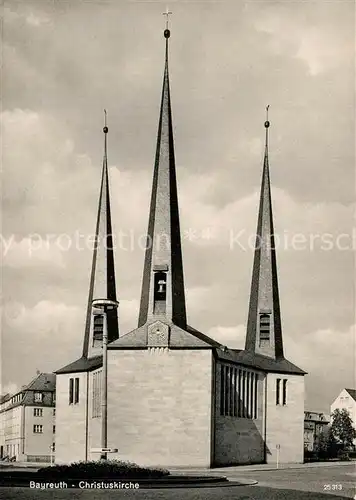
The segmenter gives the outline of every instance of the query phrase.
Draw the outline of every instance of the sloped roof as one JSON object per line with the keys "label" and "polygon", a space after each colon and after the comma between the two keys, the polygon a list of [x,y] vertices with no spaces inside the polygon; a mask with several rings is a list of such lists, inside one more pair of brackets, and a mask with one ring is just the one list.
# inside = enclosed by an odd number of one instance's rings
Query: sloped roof
{"label": "sloped roof", "polygon": [[345,388],[345,389],[354,400],[356,401],[356,389],[349,389]]}
{"label": "sloped roof", "polygon": [[284,373],[303,375],[307,373],[286,359],[284,358],[279,358],[275,359],[249,351],[234,349],[229,349],[225,347],[222,349],[218,349],[216,351],[218,359],[248,366],[252,368],[256,368],[267,372]]}
{"label": "sloped roof", "polygon": [[100,355],[92,358],[88,358],[82,357],[75,361],[56,371],[55,370],[55,374],[76,373],[81,372],[85,372],[94,370],[102,366],[102,355]]}
{"label": "sloped roof", "polygon": [[[185,329],[182,328],[170,322],[170,339],[169,344],[170,348],[216,348],[222,346],[220,344],[206,335],[187,325]],[[111,349],[140,348],[147,348],[147,324],[124,335],[115,341],[109,344],[108,348]]]}
{"label": "sloped roof", "polygon": [[[40,373],[37,377],[30,382],[23,390],[41,391],[54,391],[56,387],[56,377],[54,373]],[[21,392],[23,391],[18,391]]]}

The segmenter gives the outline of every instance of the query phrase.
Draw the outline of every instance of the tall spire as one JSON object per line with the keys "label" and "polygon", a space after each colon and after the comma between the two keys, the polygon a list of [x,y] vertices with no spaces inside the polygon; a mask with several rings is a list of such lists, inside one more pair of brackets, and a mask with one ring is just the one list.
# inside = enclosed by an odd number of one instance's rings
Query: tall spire
{"label": "tall spire", "polygon": [[269,171],[268,150],[268,133],[270,125],[268,118],[268,107],[267,105],[265,127],[266,132],[265,141],[265,150],[257,229],[250,298],[245,349],[274,358],[283,358],[283,347],[279,297],[277,271],[276,254],[273,222],[271,192]]}
{"label": "tall spire", "polygon": [[156,152],[147,239],[142,285],[142,291],[138,326],[160,320],[185,328],[186,324],[186,311],[180,230],[177,191],[172,119],[170,96],[168,64],[168,49],[170,34],[168,27],[168,17],[170,13],[166,10],[167,22],[164,33],[166,49],[165,54],[165,62]]}
{"label": "tall spire", "polygon": [[[107,298],[116,301],[116,292],[112,230],[110,203],[108,171],[107,158],[107,137],[108,131],[106,110],[104,110],[105,121],[103,130],[104,136],[104,150],[101,183],[95,236],[89,292],[86,319],[85,333],[83,347],[83,356],[87,358],[102,354],[102,344],[103,324],[101,315],[93,317],[92,304],[93,299],[102,299]],[[115,340],[119,337],[117,310],[114,309],[107,312],[108,341],[111,342]]]}

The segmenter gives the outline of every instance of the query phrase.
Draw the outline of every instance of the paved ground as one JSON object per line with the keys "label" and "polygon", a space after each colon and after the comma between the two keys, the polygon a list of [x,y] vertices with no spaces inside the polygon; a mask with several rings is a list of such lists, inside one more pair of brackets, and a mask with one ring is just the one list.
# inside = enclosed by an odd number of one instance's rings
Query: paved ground
{"label": "paved ground", "polygon": [[250,471],[245,470],[243,474],[228,474],[232,480],[233,476],[237,479],[245,478],[258,480],[259,484],[255,486],[233,486],[214,488],[196,488],[148,490],[75,490],[71,489],[65,490],[48,490],[44,491],[26,488],[6,488],[0,489],[0,499],[13,500],[60,500],[64,499],[83,500],[112,500],[116,499],[139,500],[226,500],[230,499],[237,500],[333,500],[349,498],[353,498],[356,493],[355,486],[356,475],[354,463],[346,466],[333,466],[267,471],[268,470]]}

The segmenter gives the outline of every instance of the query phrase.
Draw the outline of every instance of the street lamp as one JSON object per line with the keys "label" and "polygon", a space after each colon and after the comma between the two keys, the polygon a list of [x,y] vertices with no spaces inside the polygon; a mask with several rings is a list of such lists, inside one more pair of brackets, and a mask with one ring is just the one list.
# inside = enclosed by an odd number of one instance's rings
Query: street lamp
{"label": "street lamp", "polygon": [[96,299],[92,301],[92,308],[102,310],[103,320],[103,356],[102,379],[101,418],[102,418],[101,441],[101,449],[100,451],[102,460],[107,460],[107,454],[109,450],[107,447],[107,355],[108,335],[107,312],[117,308],[119,304],[117,301],[106,299]]}

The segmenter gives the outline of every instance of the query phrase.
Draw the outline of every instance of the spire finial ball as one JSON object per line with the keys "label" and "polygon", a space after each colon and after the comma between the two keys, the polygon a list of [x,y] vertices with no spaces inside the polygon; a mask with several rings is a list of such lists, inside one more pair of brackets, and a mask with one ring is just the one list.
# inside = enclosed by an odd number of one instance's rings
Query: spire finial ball
{"label": "spire finial ball", "polygon": [[169,29],[165,29],[164,32],[164,36],[166,39],[170,37],[170,31]]}
{"label": "spire finial ball", "polygon": [[108,128],[106,125],[103,129],[103,131],[106,135],[108,132]]}
{"label": "spire finial ball", "polygon": [[269,128],[270,124],[271,123],[267,120],[267,122],[266,120],[264,124],[265,128]]}

